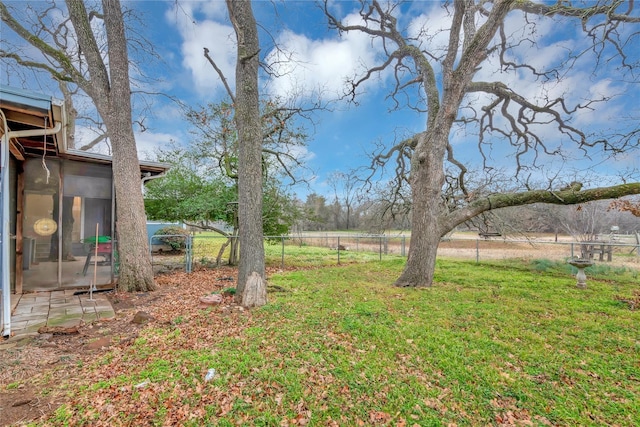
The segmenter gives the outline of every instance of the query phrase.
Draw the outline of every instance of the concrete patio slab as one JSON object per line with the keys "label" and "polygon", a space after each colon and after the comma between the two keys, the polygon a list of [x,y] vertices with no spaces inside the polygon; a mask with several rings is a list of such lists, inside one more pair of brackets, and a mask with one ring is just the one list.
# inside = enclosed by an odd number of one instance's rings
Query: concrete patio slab
{"label": "concrete patio slab", "polygon": [[70,327],[79,326],[99,320],[107,320],[115,317],[115,312],[106,295],[99,293],[94,293],[91,301],[87,294],[74,295],[74,290],[65,290],[61,291],[48,291],[21,295],[11,315],[11,328],[12,336],[8,341],[28,335],[38,334],[38,329],[44,326],[51,327]]}

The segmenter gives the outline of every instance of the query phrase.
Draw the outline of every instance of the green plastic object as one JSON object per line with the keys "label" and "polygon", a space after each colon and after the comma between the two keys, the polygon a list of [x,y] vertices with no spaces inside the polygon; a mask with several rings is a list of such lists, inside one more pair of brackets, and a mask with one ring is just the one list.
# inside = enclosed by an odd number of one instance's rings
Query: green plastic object
{"label": "green plastic object", "polygon": [[[111,237],[109,236],[98,236],[97,239],[97,243],[107,243],[111,242]],[[96,237],[94,236],[92,237],[86,238],[81,241],[84,243],[96,244]]]}

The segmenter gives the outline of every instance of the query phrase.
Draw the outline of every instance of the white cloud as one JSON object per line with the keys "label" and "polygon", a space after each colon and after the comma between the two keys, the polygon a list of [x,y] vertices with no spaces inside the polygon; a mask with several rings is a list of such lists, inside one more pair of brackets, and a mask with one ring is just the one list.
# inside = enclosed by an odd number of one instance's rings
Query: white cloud
{"label": "white cloud", "polygon": [[184,111],[177,104],[169,102],[159,103],[153,110],[153,117],[154,121],[159,121],[163,124],[171,126],[171,124],[175,124],[184,119]]}
{"label": "white cloud", "polygon": [[[272,64],[273,69],[279,77],[268,82],[269,91],[272,95],[289,96],[302,93],[308,97],[314,92],[321,91],[331,98],[342,95],[344,91],[346,79],[350,78],[374,64],[378,51],[377,43],[372,44],[369,37],[359,32],[344,33],[341,39],[333,38],[314,40],[304,35],[294,33],[290,31],[284,31],[278,38],[278,48],[271,51],[267,56],[267,63]],[[353,22],[360,17],[350,14],[343,22]]]}
{"label": "white cloud", "polygon": [[[158,132],[158,133],[147,131],[143,132],[135,132],[134,136],[135,138],[139,160],[155,160],[155,150],[159,147],[167,146],[171,141],[180,141],[181,136],[178,131],[174,134]],[[94,140],[97,135],[95,131],[86,127],[76,126],[75,143],[76,149]],[[86,152],[93,153],[112,156],[111,143],[107,140],[101,140],[98,144]]]}
{"label": "white cloud", "polygon": [[300,145],[296,146],[292,146],[288,148],[288,154],[294,158],[298,160],[303,162],[307,162],[311,160],[316,157],[316,154],[312,151],[309,150],[307,146]]}
{"label": "white cloud", "polygon": [[[178,2],[174,8],[167,12],[166,17],[170,23],[177,28],[182,38],[181,52],[183,57],[182,64],[190,72],[195,93],[203,94],[222,89],[223,85],[218,75],[204,55],[204,48],[209,49],[209,55],[216,63],[232,86],[234,81],[236,51],[234,30],[226,21],[226,8],[224,2],[213,1],[209,2],[184,3]],[[202,15],[206,18],[201,20],[196,19]],[[225,19],[225,23],[217,22]]]}
{"label": "white cloud", "polygon": [[155,160],[155,151],[157,148],[166,147],[172,141],[179,141],[181,137],[177,134],[161,133],[156,133],[147,131],[140,133],[135,133],[136,144],[139,158],[139,160]]}
{"label": "white cloud", "polygon": [[620,117],[625,113],[623,104],[624,98],[619,96],[624,93],[624,88],[616,86],[610,79],[604,79],[597,81],[590,81],[591,76],[581,73],[574,79],[576,86],[580,85],[580,99],[575,99],[575,102],[581,102],[585,104],[587,99],[597,99],[610,98],[612,99],[604,103],[597,102],[591,105],[590,108],[578,110],[574,115],[574,125],[584,128],[592,128],[595,126],[608,128]]}
{"label": "white cloud", "polygon": [[206,0],[195,2],[199,7],[199,11],[203,14],[209,19],[219,19],[221,16],[225,16],[227,13],[227,9],[226,2],[218,0]]}
{"label": "white cloud", "polygon": [[198,25],[197,33],[191,33],[191,37],[186,37],[182,45],[183,59],[183,65],[190,70],[196,87],[198,91],[215,89],[223,87],[219,76],[204,56],[204,48],[209,48],[209,55],[221,70],[231,85],[234,81],[236,50],[230,27],[213,22],[208,21]]}
{"label": "white cloud", "polygon": [[438,3],[429,3],[430,7],[428,11],[417,16],[411,19],[408,28],[408,36],[418,40],[421,48],[430,52],[436,55],[445,53],[448,46],[450,33],[451,19],[450,13]]}

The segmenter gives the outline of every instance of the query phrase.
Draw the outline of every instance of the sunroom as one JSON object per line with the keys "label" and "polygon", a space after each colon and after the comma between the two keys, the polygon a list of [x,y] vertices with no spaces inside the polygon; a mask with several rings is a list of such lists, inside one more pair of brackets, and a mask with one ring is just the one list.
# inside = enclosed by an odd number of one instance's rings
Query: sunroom
{"label": "sunroom", "polygon": [[[85,289],[111,286],[117,281],[118,267],[115,203],[110,156],[74,150],[67,147],[65,110],[63,102],[48,96],[0,85],[1,185],[1,205],[0,218],[2,222],[0,275],[2,282],[2,312],[3,326],[11,310],[11,295],[37,291],[68,289]],[[158,163],[144,162],[140,164],[141,182],[162,175],[168,167]]]}

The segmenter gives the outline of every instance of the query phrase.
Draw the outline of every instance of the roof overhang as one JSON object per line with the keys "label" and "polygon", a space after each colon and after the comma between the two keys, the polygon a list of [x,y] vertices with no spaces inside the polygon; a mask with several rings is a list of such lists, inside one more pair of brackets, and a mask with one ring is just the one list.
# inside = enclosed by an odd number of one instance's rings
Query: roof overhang
{"label": "roof overhang", "polygon": [[[22,89],[0,85],[0,106],[6,122],[7,129],[1,128],[0,132],[16,132],[21,135],[10,139],[10,153],[19,160],[23,160],[29,156],[49,155],[56,156],[66,147],[66,116],[63,102],[57,99]],[[37,131],[39,130],[48,130],[49,135],[30,135],[30,131]],[[55,130],[59,125],[59,130]]]}
{"label": "roof overhang", "polygon": [[[67,126],[64,102],[60,100],[23,89],[0,85],[0,108],[6,119],[7,130],[15,134],[21,134],[47,130],[48,135],[30,136],[20,136],[11,138],[9,148],[12,155],[19,160],[23,161],[26,157],[41,156],[47,156],[101,164],[112,164],[112,156],[67,148],[66,130]],[[146,177],[159,175],[167,171],[171,167],[163,163],[140,161],[141,176]],[[0,129],[1,135],[4,129]],[[57,126],[61,127],[56,131]]]}
{"label": "roof overhang", "polygon": [[[59,154],[60,158],[93,163],[104,164],[112,164],[112,156],[96,153],[89,153],[84,151],[73,149],[68,149],[64,152]],[[164,163],[145,161],[139,161],[142,176],[155,176],[166,172],[170,167],[170,165]]]}

